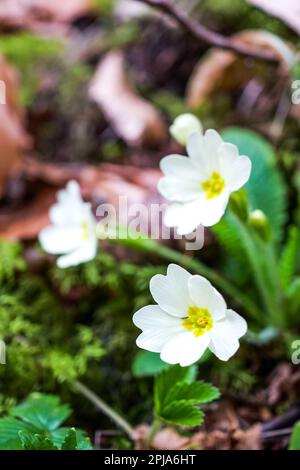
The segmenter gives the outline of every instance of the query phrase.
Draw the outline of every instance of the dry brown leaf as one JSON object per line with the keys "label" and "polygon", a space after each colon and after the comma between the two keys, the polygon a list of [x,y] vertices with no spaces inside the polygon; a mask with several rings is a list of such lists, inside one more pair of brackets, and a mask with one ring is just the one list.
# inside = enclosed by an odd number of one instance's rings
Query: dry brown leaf
{"label": "dry brown leaf", "polygon": [[17,209],[0,211],[0,236],[7,238],[20,239],[35,239],[40,230],[49,223],[48,212],[55,199],[56,192],[65,186],[66,182],[71,179],[76,179],[80,184],[83,197],[92,202],[95,207],[102,203],[111,203],[118,210],[119,196],[126,196],[129,208],[131,204],[142,204],[149,205],[160,200],[156,190],[157,181],[161,175],[159,170],[145,169],[115,165],[102,165],[98,166],[66,164],[57,165],[41,163],[28,157],[24,166],[24,174],[33,194],[31,199],[22,203]]}
{"label": "dry brown leaf", "polygon": [[261,424],[255,424],[246,430],[238,429],[233,433],[232,438],[234,443],[233,445],[235,450],[262,450],[262,445]]}
{"label": "dry brown leaf", "polygon": [[189,442],[187,447],[190,448],[200,450],[231,450],[231,442],[230,438],[229,433],[221,430],[212,430],[214,431],[205,432],[201,431],[193,435]]}
{"label": "dry brown leaf", "polygon": [[181,436],[177,433],[175,429],[171,428],[164,428],[156,434],[155,438],[154,438],[152,447],[156,450],[176,450],[184,448],[188,443],[188,438]]}
{"label": "dry brown leaf", "polygon": [[215,410],[206,416],[204,428],[192,436],[186,447],[209,450],[256,450],[261,449],[262,445],[261,432],[261,428],[260,424],[248,425],[244,420],[244,425],[242,429],[240,422],[240,410],[229,401],[225,400],[220,402]]}
{"label": "dry brown leaf", "polygon": [[300,35],[300,4],[299,0],[248,0],[249,3],[257,7],[262,9],[266,12],[273,16],[277,17],[286,23]]}
{"label": "dry brown leaf", "polygon": [[295,385],[300,382],[300,373],[296,371],[291,364],[287,363],[280,363],[274,370],[271,375],[269,379],[270,384],[266,391],[266,395],[267,401],[269,405],[274,405],[276,404],[285,397],[290,397],[297,393]]}
{"label": "dry brown leaf", "polygon": [[30,240],[35,239],[40,230],[49,224],[48,212],[51,205],[54,203],[56,190],[48,187],[40,190],[36,196],[26,204],[22,205],[20,208],[13,211],[7,211],[0,213],[0,237],[15,240]]}
{"label": "dry brown leaf", "polygon": [[[153,449],[160,450],[177,450],[181,449],[208,450],[260,450],[262,447],[262,437],[261,426],[259,423],[249,424],[244,420],[242,429],[240,422],[239,415],[240,410],[227,400],[222,400],[211,410],[206,415],[205,421],[200,430],[195,432],[191,437],[185,437],[178,434],[173,428],[169,427],[165,428],[158,432],[153,441]],[[146,442],[149,430],[149,426],[145,423],[136,428],[136,449],[144,449],[146,446]]]}
{"label": "dry brown leaf", "polygon": [[20,27],[36,29],[36,25],[39,23],[48,23],[55,22],[68,23],[79,17],[89,13],[94,9],[94,2],[91,0],[29,0],[1,0],[0,5],[0,24],[1,24],[7,27]]}
{"label": "dry brown leaf", "polygon": [[21,168],[22,156],[22,150],[29,146],[30,140],[24,129],[23,114],[18,102],[18,87],[19,89],[18,78],[15,69],[6,62],[4,58],[0,55],[0,79],[4,84],[4,92],[5,103],[0,105],[0,140],[1,144],[0,149],[0,198],[3,193],[6,184],[9,178],[13,176]]}
{"label": "dry brown leaf", "polygon": [[[159,431],[155,436],[153,440],[151,448],[155,450],[176,450],[183,449],[189,442],[189,438],[184,437],[179,435],[174,428],[166,427]],[[147,448],[146,443],[150,428],[150,426],[146,424],[142,424],[135,428],[136,436],[136,449],[141,450]]]}
{"label": "dry brown leaf", "polygon": [[114,129],[116,133],[130,145],[134,145],[157,146],[164,142],[167,136],[166,126],[162,118],[158,112],[149,102],[137,95],[126,74],[124,57],[120,51],[114,51],[108,53],[100,63],[98,67],[95,75],[90,85],[89,92],[90,96],[101,108],[106,118]]}
{"label": "dry brown leaf", "polygon": [[[254,62],[245,60],[230,52],[218,49],[213,49],[196,67],[189,81],[187,89],[187,103],[192,108],[197,108],[201,103],[214,94],[219,91],[228,91],[242,88],[247,83],[257,76],[257,66]],[[278,57],[281,62],[281,73],[287,69],[290,58],[284,47],[284,52],[278,47],[277,40],[271,35],[262,31],[244,31],[233,36],[234,41],[246,44],[253,47],[273,51]]]}

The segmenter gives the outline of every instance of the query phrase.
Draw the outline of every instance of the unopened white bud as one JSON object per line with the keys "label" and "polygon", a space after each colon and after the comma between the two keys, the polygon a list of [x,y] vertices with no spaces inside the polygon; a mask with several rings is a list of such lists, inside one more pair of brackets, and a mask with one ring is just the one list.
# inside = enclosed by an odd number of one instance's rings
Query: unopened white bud
{"label": "unopened white bud", "polygon": [[185,146],[187,142],[189,136],[193,133],[198,132],[202,133],[203,129],[201,121],[194,115],[190,113],[187,113],[180,115],[175,119],[173,123],[170,127],[170,132],[173,138],[182,145]]}

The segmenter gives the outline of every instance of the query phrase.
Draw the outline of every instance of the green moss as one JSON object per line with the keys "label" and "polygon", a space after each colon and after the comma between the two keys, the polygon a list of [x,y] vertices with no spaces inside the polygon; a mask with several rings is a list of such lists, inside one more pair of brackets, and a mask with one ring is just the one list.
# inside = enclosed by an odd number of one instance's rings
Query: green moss
{"label": "green moss", "polygon": [[200,10],[205,19],[210,19],[211,21],[220,22],[221,27],[224,29],[229,29],[231,34],[244,29],[260,29],[260,28],[281,36],[291,36],[296,38],[296,36],[284,23],[261,10],[252,6],[245,0],[203,0],[200,5]]}
{"label": "green moss", "polygon": [[93,2],[100,14],[112,14],[114,8],[116,3],[116,0],[93,0]]}
{"label": "green moss", "polygon": [[0,288],[0,338],[5,342],[7,351],[7,364],[0,367],[0,392],[8,398],[22,398],[33,389],[53,390],[57,380],[61,382],[81,376],[85,374],[89,365],[94,361],[98,363],[104,352],[99,339],[95,334],[92,325],[84,325],[77,322],[74,313],[65,308],[54,291],[50,289],[47,281],[24,270],[25,262],[21,263],[20,253],[21,247],[14,243],[0,242],[1,251],[9,261],[6,265],[5,278],[2,274],[2,280]]}
{"label": "green moss", "polygon": [[101,148],[101,152],[102,160],[109,162],[113,162],[120,161],[124,153],[124,147],[122,143],[120,142],[112,141],[106,142],[108,143],[103,144]]}
{"label": "green moss", "polygon": [[138,39],[141,32],[141,29],[139,25],[133,21],[125,23],[114,28],[105,35],[103,42],[103,46],[108,49],[117,48],[121,48],[129,45],[133,43]]}
{"label": "green moss", "polygon": [[[135,341],[138,332],[132,322],[132,315],[138,308],[151,302],[148,285],[150,279],[156,272],[163,272],[164,268],[153,266],[137,266],[131,263],[121,262],[113,256],[102,251],[92,262],[64,270],[52,267],[38,274],[31,273],[23,261],[21,245],[8,242],[1,242],[0,249],[9,260],[10,269],[2,280],[0,287],[0,338],[5,341],[7,349],[7,364],[0,367],[0,411],[6,409],[10,404],[23,398],[33,390],[59,394],[75,403],[80,398],[72,393],[68,382],[79,378],[115,407],[124,412],[133,420],[149,411],[151,390],[144,381],[133,381],[131,374],[131,364],[137,352]],[[94,409],[87,404],[87,408],[80,406],[79,419],[88,419],[92,424],[95,419]]]}
{"label": "green moss", "polygon": [[24,105],[29,105],[32,101],[39,87],[40,81],[41,66],[43,66],[45,72],[49,60],[60,56],[63,49],[63,43],[57,40],[43,38],[32,34],[25,32],[5,35],[0,38],[0,52],[6,57],[8,61],[15,65],[21,75],[21,100]]}
{"label": "green moss", "polygon": [[59,98],[62,102],[62,106],[70,103],[68,102],[75,99],[73,98],[78,95],[78,90],[84,88],[90,79],[92,75],[93,71],[87,64],[81,63],[76,63],[71,67],[65,70],[63,77],[58,89],[59,93]]}
{"label": "green moss", "polygon": [[26,264],[23,258],[22,253],[22,249],[19,243],[13,242],[9,242],[5,240],[0,240],[0,257],[1,261],[0,266],[0,285],[4,282],[10,282],[13,278],[16,273],[25,270]]}

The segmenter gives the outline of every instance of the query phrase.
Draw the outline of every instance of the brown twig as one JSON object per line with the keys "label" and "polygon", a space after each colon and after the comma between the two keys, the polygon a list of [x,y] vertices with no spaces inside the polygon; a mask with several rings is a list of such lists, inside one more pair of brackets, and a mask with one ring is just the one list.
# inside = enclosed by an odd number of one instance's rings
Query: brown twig
{"label": "brown twig", "polygon": [[136,0],[158,9],[167,14],[171,17],[176,20],[178,24],[196,39],[212,46],[227,50],[242,56],[249,57],[261,61],[277,64],[278,62],[278,57],[271,52],[258,50],[237,42],[230,38],[221,35],[207,28],[200,23],[191,18],[182,10],[168,0]]}

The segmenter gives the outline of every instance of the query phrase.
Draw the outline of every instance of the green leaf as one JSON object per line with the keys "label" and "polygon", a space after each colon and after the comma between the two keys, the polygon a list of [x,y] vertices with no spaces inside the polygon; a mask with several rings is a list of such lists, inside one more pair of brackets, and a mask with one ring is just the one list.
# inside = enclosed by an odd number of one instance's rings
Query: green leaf
{"label": "green leaf", "polygon": [[20,439],[19,437],[16,439],[9,440],[0,443],[0,450],[23,450],[23,447]]}
{"label": "green leaf", "polygon": [[300,422],[299,420],[294,426],[290,441],[289,450],[300,450]]}
{"label": "green leaf", "polygon": [[61,450],[76,450],[77,448],[77,439],[76,430],[73,428],[71,428],[66,435],[63,442],[61,446]]}
{"label": "green leaf", "polygon": [[178,383],[171,388],[167,394],[165,398],[164,403],[170,403],[174,401],[179,401],[184,400],[194,404],[204,404],[212,401],[219,398],[220,394],[219,390],[215,387],[210,384],[206,383],[202,381],[198,381],[190,384],[182,382]]}
{"label": "green leaf", "polygon": [[300,308],[300,277],[298,277],[294,279],[294,280],[289,286],[287,290],[287,298],[289,310],[292,315],[298,313]]}
{"label": "green leaf", "polygon": [[34,433],[38,432],[38,430],[35,426],[30,423],[23,422],[16,419],[12,417],[5,417],[0,419],[0,445],[8,441],[14,440],[18,440],[18,435],[19,431],[29,432]]}
{"label": "green leaf", "polygon": [[[73,428],[66,427],[62,427],[60,428],[55,430],[51,432],[51,437],[53,441],[53,442],[58,448],[62,448],[63,443],[70,432]],[[89,450],[93,449],[90,439],[86,436],[85,432],[75,428],[77,443],[77,449],[80,450]]]}
{"label": "green leaf", "polygon": [[299,256],[300,246],[300,230],[296,227],[292,226],[289,230],[287,243],[283,250],[280,260],[280,275],[282,284],[285,289],[287,289],[291,282],[297,266],[297,261]]}
{"label": "green leaf", "polygon": [[93,450],[93,447],[89,438],[87,437],[83,437],[82,439],[78,439],[78,429],[77,432],[77,442],[78,442],[77,446],[77,450]]}
{"label": "green leaf", "polygon": [[232,279],[235,283],[240,284],[246,281],[250,273],[250,269],[248,265],[244,263],[245,257],[245,250],[242,242],[242,238],[239,225],[235,218],[228,212],[225,217],[222,218],[220,222],[211,228],[221,246],[223,247],[226,253],[230,254],[225,261],[225,264],[223,269],[229,279]]}
{"label": "green leaf", "polygon": [[172,386],[179,382],[185,382],[190,383],[194,380],[196,367],[181,367],[177,365],[169,367],[161,372],[156,378],[154,388],[154,395],[155,407],[158,411],[161,405],[164,401],[164,399],[167,394]]}
{"label": "green leaf", "polygon": [[203,412],[198,409],[196,405],[207,403],[219,397],[219,391],[214,387],[201,381],[195,381],[196,375],[196,367],[181,368],[180,366],[173,366],[161,372],[156,378],[154,390],[155,402],[155,413],[156,417],[168,423],[185,426],[193,426],[198,425],[202,422],[203,416]]}
{"label": "green leaf", "polygon": [[201,424],[205,414],[190,403],[184,400],[176,402],[173,402],[166,406],[163,411],[159,416],[164,422],[181,426],[196,426]]}
{"label": "green leaf", "polygon": [[14,408],[11,412],[12,416],[18,417],[25,421],[34,425],[40,430],[52,431],[59,427],[71,414],[71,408],[67,405],[61,405],[58,397],[51,395],[43,395],[36,393],[30,396],[26,401]]}
{"label": "green leaf", "polygon": [[155,375],[164,369],[167,369],[168,365],[160,359],[160,354],[147,351],[139,351],[134,360],[132,367],[133,375],[136,377],[142,377],[151,376]]}
{"label": "green leaf", "polygon": [[58,448],[57,448],[49,437],[45,435],[39,434],[35,434],[35,435],[21,431],[20,430],[19,435],[20,439],[22,443],[22,446],[24,450],[58,450]]}
{"label": "green leaf", "polygon": [[251,175],[246,187],[252,209],[260,209],[265,213],[269,220],[276,242],[282,239],[284,225],[286,221],[287,200],[286,193],[286,187],[281,174],[276,166],[276,158],[273,148],[263,137],[252,131],[239,128],[228,128],[222,132],[222,136],[225,141],[235,144],[238,147],[240,155],[248,155],[252,162],[252,168]]}
{"label": "green leaf", "polygon": [[20,449],[37,450],[57,450],[63,447],[66,449],[90,450],[92,447],[90,440],[83,431],[65,427],[57,428],[70,414],[70,408],[60,404],[59,398],[51,395],[32,394],[29,399],[20,405],[12,409],[11,414],[15,415],[0,419],[0,450],[16,450]]}

